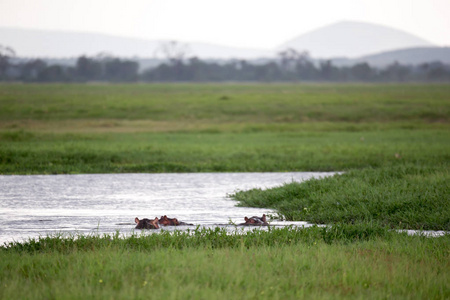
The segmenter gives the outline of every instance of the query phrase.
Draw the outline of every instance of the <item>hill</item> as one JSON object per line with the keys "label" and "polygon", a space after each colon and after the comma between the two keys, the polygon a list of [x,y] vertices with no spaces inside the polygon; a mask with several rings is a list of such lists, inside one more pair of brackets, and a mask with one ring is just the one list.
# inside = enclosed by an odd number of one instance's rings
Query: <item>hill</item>
{"label": "hill", "polygon": [[300,51],[307,50],[314,58],[322,58],[343,57],[354,58],[381,52],[405,48],[418,47],[418,46],[427,47],[434,46],[430,42],[403,31],[384,26],[374,24],[359,22],[350,22],[346,21],[333,24],[307,33],[293,39],[279,46],[278,50],[289,48],[293,48]]}
{"label": "hill", "polygon": [[[114,36],[103,34],[62,31],[53,31],[12,28],[0,28],[0,44],[11,47],[16,51],[17,55],[24,57],[52,57],[56,58],[86,55],[93,56],[102,52],[106,52],[118,57],[154,57],[163,44],[169,42],[168,40],[149,40]],[[268,56],[272,55],[271,51],[258,49],[237,48],[204,43],[194,43],[189,43],[187,54],[204,58],[214,58],[227,59],[236,57],[243,58],[254,58]]]}
{"label": "hill", "polygon": [[403,65],[416,65],[439,61],[443,63],[450,64],[450,47],[417,47],[415,48],[410,48],[391,51],[384,52],[372,55],[364,56],[358,58],[352,59],[340,58],[342,59],[332,59],[334,65],[341,66],[350,66],[359,63],[366,62],[372,66],[382,68],[387,66],[395,62],[397,62]]}
{"label": "hill", "polygon": [[[424,40],[408,33],[383,26],[358,22],[342,22],[321,28],[296,38],[272,50],[241,48],[194,42],[187,44],[186,51],[187,56],[196,56],[202,59],[212,59],[223,60],[235,58],[246,59],[255,61],[262,58],[272,58],[282,49],[291,47],[300,51],[308,50],[314,59],[332,59],[336,65],[347,65],[365,61],[374,66],[384,66],[395,61],[406,64],[418,64],[423,62],[438,61],[449,62],[448,48],[439,48]],[[161,46],[169,40],[149,40],[92,33],[35,30],[12,28],[0,28],[0,45],[13,47],[19,57],[34,57],[58,59],[65,58],[72,58],[84,55],[94,56],[105,52],[114,56],[132,58],[138,60],[155,58],[158,52],[161,56]],[[148,62],[143,65],[150,66],[155,62]]]}
{"label": "hill", "polygon": [[373,55],[365,56],[355,60],[356,61],[364,61],[370,64],[370,65],[382,67],[397,62],[401,64],[410,65],[416,65],[424,63],[439,61],[443,63],[450,64],[450,47],[419,47],[413,48],[403,49],[385,52]]}

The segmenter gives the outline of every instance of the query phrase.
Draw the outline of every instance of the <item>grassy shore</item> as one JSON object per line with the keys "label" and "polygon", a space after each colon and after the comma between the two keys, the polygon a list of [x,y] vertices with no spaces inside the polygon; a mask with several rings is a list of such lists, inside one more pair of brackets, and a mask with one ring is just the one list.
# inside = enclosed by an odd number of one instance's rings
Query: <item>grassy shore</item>
{"label": "grassy shore", "polygon": [[127,237],[109,236],[44,237],[39,240],[0,246],[0,298],[55,299],[116,299],[168,297],[194,299],[244,297],[267,299],[353,299],[449,299],[449,236],[430,238],[401,234],[390,229],[421,229],[450,230],[449,162],[450,158],[450,85],[402,85],[191,84],[161,85],[31,85],[0,85],[0,174],[39,174],[152,172],[345,171],[343,175],[300,183],[291,183],[275,189],[242,191],[232,196],[242,205],[275,208],[282,218],[332,224],[326,228],[295,229],[291,228],[231,235],[219,230]]}
{"label": "grassy shore", "polygon": [[123,240],[119,235],[98,237],[94,236],[51,237],[20,244],[14,244],[0,250],[0,280],[1,284],[0,297],[6,299],[13,295],[17,298],[36,299],[154,299],[161,297],[195,299],[224,299],[246,297],[262,299],[338,299],[359,298],[370,299],[391,298],[414,299],[447,299],[450,295],[448,284],[449,253],[448,249],[449,237],[429,238],[396,233],[379,227],[362,225],[344,225],[335,228],[277,229],[230,234],[223,230],[195,230],[189,233],[177,232],[146,236],[138,234]]}
{"label": "grassy shore", "polygon": [[378,168],[366,168],[362,170],[352,170],[342,175],[321,179],[315,179],[302,183],[293,182],[280,187],[267,190],[255,189],[248,191],[241,191],[231,196],[239,201],[241,206],[260,207],[267,207],[276,209],[281,217],[290,220],[304,220],[319,224],[369,222],[375,222],[393,228],[436,230],[443,230],[450,231],[450,176],[447,164],[440,163],[431,166],[419,164],[406,164],[386,166]]}

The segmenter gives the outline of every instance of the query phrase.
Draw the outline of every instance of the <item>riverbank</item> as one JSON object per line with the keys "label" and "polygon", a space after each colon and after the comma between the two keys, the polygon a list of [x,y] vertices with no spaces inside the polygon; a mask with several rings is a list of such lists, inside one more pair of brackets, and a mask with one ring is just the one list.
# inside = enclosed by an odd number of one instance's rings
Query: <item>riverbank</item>
{"label": "riverbank", "polygon": [[318,180],[312,179],[302,183],[294,182],[275,188],[263,190],[255,189],[236,193],[230,196],[239,202],[239,206],[254,207],[263,207],[275,209],[282,219],[293,220],[302,220],[318,224],[356,223],[361,222],[376,223],[390,228],[403,229],[436,230],[450,231],[450,175],[447,163],[428,164],[408,163],[374,168],[365,168],[361,170],[352,170],[343,174]]}
{"label": "riverbank", "polygon": [[205,298],[254,297],[260,299],[308,299],[312,298],[335,299],[362,298],[368,299],[391,298],[426,299],[447,299],[450,295],[450,291],[447,285],[449,277],[448,252],[449,236],[430,238],[389,231],[382,227],[361,224],[328,228],[278,229],[231,234],[225,230],[197,230],[190,232],[164,232],[157,235],[143,236],[137,235],[123,240],[119,234],[99,237],[76,236],[68,238],[47,237],[21,244],[12,244],[7,248],[0,248],[0,266],[1,298],[17,297],[31,299],[53,298],[60,299],[90,298],[101,299],[150,299],[162,297],[194,299]]}

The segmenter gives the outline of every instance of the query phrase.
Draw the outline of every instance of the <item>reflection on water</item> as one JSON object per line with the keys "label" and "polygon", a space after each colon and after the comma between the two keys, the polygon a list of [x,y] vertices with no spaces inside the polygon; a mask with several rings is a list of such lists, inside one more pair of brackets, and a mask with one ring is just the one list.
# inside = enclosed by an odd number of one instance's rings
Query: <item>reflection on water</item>
{"label": "reflection on water", "polygon": [[[20,241],[25,238],[58,232],[81,233],[114,233],[118,230],[122,233],[131,233],[134,229],[134,217],[151,218],[163,216],[176,217],[182,221],[206,227],[223,226],[231,222],[242,223],[244,216],[260,215],[274,212],[267,209],[236,207],[236,202],[226,197],[231,192],[253,188],[269,188],[293,181],[301,181],[316,177],[330,176],[335,173],[312,173],[296,172],[294,173],[194,173],[172,174],[109,174],[63,175],[7,176],[0,176],[0,244],[9,241]],[[288,224],[308,225],[304,222],[274,222],[273,224],[284,225]],[[173,227],[165,227],[164,230],[173,230]],[[184,226],[178,229],[189,228]]]}

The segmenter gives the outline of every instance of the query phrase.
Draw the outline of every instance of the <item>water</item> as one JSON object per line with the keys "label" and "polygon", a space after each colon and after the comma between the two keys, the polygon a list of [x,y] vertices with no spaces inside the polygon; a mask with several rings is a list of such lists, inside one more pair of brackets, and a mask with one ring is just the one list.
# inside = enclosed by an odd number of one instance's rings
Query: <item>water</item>
{"label": "water", "polygon": [[[100,174],[76,175],[0,176],[0,246],[5,242],[22,240],[55,233],[80,233],[84,234],[99,233],[114,233],[118,230],[124,234],[134,232],[134,218],[152,218],[164,215],[178,218],[178,220],[204,227],[225,226],[231,222],[242,223],[244,216],[250,216],[275,213],[268,209],[236,207],[236,202],[226,196],[232,192],[254,188],[269,188],[293,181],[303,181],[308,179],[334,175],[334,173],[312,173],[297,172],[293,173],[194,173],[172,174]],[[308,226],[307,222],[272,222],[281,226],[290,224]],[[194,227],[182,226],[176,229],[196,228]],[[165,227],[164,230],[174,230],[174,227]],[[148,230],[153,233],[158,231]]]}

